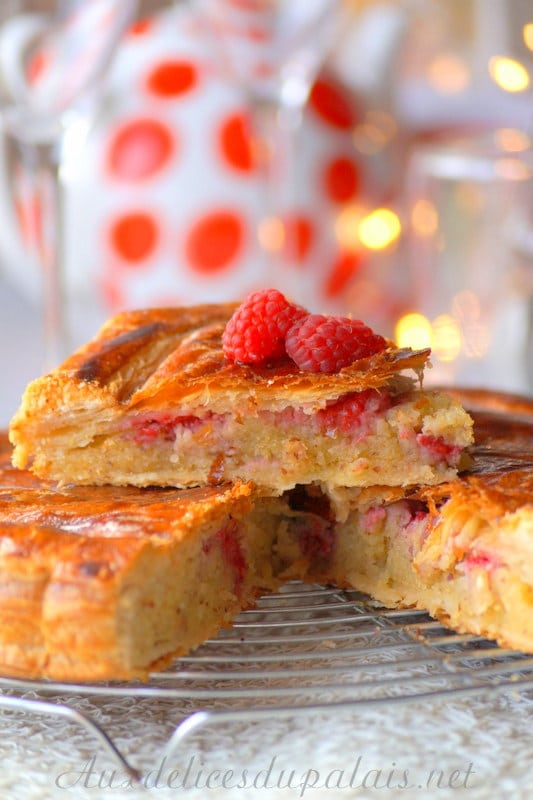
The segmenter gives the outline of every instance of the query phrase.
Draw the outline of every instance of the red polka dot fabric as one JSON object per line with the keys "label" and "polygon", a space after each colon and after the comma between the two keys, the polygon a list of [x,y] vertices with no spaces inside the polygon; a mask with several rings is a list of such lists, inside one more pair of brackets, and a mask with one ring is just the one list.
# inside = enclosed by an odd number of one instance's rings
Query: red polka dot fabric
{"label": "red polka dot fabric", "polygon": [[[264,172],[259,161],[260,152],[250,110],[241,91],[222,77],[211,47],[186,3],[137,23],[125,38],[109,78],[109,100],[90,135],[74,179],[68,186],[69,221],[68,261],[70,286],[98,291],[104,317],[118,308],[142,307],[154,304],[212,302],[238,298],[261,286],[275,285],[317,311],[341,310],[343,295],[360,268],[362,255],[344,252],[335,238],[335,220],[345,205],[358,201],[364,181],[363,167],[353,148],[352,133],[359,117],[354,98],[326,70],[315,81],[304,116],[294,168],[294,184],[291,201],[275,209],[266,202]],[[276,215],[283,235],[264,250],[260,248],[262,222]]]}

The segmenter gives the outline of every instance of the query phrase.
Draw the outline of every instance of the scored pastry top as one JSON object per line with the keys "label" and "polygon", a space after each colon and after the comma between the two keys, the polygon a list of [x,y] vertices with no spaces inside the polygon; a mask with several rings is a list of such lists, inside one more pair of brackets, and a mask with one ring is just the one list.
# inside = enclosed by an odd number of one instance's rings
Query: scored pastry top
{"label": "scored pastry top", "polygon": [[419,378],[430,356],[429,348],[417,351],[397,348],[391,342],[385,350],[358,361],[334,374],[303,372],[290,359],[268,366],[246,365],[232,362],[223,357],[222,336],[226,324],[238,305],[229,303],[123,312],[106,323],[95,338],[75,352],[55,371],[36,380],[27,389],[24,401],[26,409],[37,409],[46,414],[46,404],[60,406],[66,398],[72,404],[76,390],[81,394],[79,400],[124,406],[139,410],[162,407],[170,400],[193,406],[208,404],[214,408],[219,397],[224,406],[242,401],[261,406],[284,405],[295,401],[320,404],[343,393],[385,386],[405,370],[412,370]]}

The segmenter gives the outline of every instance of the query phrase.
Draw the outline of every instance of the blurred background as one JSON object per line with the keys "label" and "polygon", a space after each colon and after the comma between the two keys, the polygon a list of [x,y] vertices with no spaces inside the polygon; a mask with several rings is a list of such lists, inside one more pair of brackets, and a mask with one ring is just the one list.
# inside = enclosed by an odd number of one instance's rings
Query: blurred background
{"label": "blurred background", "polygon": [[[202,0],[186,2],[147,2],[139,2],[114,48],[113,58],[98,77],[98,92],[82,92],[56,115],[62,119],[56,170],[60,182],[62,343],[66,353],[92,335],[109,315],[126,308],[239,299],[260,286],[275,286],[316,312],[354,315],[404,345],[433,347],[431,382],[482,386],[533,395],[533,8],[531,0],[312,0],[300,5],[270,0]],[[32,162],[18,157],[6,115],[0,165],[0,424],[6,425],[27,382],[43,371],[43,266],[35,251],[47,223],[42,196],[32,179]],[[24,76],[31,88],[47,86],[47,51],[41,48],[25,61]],[[0,35],[0,76],[11,47]],[[268,13],[285,14],[273,22]]]}

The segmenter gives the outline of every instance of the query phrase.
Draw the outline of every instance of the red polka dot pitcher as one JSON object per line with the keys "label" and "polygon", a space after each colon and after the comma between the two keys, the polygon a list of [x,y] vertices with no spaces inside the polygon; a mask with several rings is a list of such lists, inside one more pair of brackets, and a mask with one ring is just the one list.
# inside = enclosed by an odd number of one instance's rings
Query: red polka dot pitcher
{"label": "red polka dot pitcher", "polygon": [[[295,196],[282,221],[289,235],[279,243],[277,257],[286,265],[273,276],[260,263],[257,230],[262,211],[261,173],[249,111],[243,91],[226,80],[218,68],[197,15],[185,4],[136,23],[128,32],[108,77],[106,96],[92,129],[66,143],[63,175],[66,187],[67,268],[66,287],[75,345],[92,334],[103,320],[117,309],[179,303],[215,302],[240,298],[255,289],[270,284],[292,294],[295,286],[305,287],[305,304],[319,311],[345,311],[345,291],[361,266],[361,253],[345,247],[336,234],[336,221],[345,204],[354,203],[365,190],[365,169],[353,146],[352,131],[359,118],[355,99],[324,69],[315,80],[305,110],[295,171]],[[30,237],[40,212],[22,186],[17,208],[18,226],[22,239]],[[20,270],[20,247],[13,238],[2,242],[13,277],[31,290],[31,270]]]}

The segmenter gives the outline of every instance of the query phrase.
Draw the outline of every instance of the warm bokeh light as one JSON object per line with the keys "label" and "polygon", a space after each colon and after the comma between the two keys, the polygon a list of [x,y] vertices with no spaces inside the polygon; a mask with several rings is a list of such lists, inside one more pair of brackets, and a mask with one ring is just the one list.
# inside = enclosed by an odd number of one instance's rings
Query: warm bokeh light
{"label": "warm bokeh light", "polygon": [[467,88],[470,82],[470,72],[467,63],[459,57],[453,54],[441,54],[432,60],[428,67],[428,81],[431,85],[438,93],[447,95],[459,93]]}
{"label": "warm bokeh light", "polygon": [[435,234],[438,229],[438,212],[434,205],[427,199],[420,199],[414,205],[411,212],[411,223],[415,233],[422,237],[429,237]]}
{"label": "warm bokeh light", "polygon": [[358,229],[365,212],[358,205],[348,205],[338,215],[335,221],[334,226],[335,236],[341,248],[350,252],[355,252],[360,251],[361,247],[358,233]]}
{"label": "warm bokeh light", "polygon": [[277,253],[283,249],[285,242],[285,231],[283,223],[281,219],[274,217],[269,217],[264,219],[259,223],[258,230],[258,239],[262,248],[268,252]]}
{"label": "warm bokeh light", "polygon": [[523,36],[524,42],[529,49],[533,51],[533,22],[524,25],[523,30]]}
{"label": "warm bokeh light", "polygon": [[398,133],[398,122],[392,114],[384,110],[376,109],[371,109],[366,113],[365,118],[366,122],[370,125],[381,130],[388,141],[389,141]]}
{"label": "warm bokeh light", "polygon": [[453,298],[451,308],[453,316],[463,325],[473,321],[479,320],[481,313],[481,306],[479,298],[475,292],[466,289],[457,293]]}
{"label": "warm bokeh light", "polygon": [[423,315],[419,313],[412,312],[404,315],[397,322],[395,328],[394,336],[396,343],[399,347],[411,347],[414,349],[423,349],[432,345],[432,329],[430,321]]}
{"label": "warm bokeh light", "polygon": [[466,357],[473,359],[480,359],[485,357],[488,353],[491,342],[491,334],[488,326],[481,322],[471,323],[463,328],[463,350]]}
{"label": "warm bokeh light", "polygon": [[521,152],[527,150],[530,146],[531,142],[530,138],[526,132],[518,129],[510,128],[498,128],[494,134],[494,139],[497,146],[506,152]]}
{"label": "warm bokeh light", "polygon": [[361,220],[358,227],[358,234],[361,244],[370,249],[375,250],[384,249],[397,239],[401,231],[401,224],[398,215],[391,210],[386,208],[377,208]]}
{"label": "warm bokeh light", "polygon": [[531,176],[531,168],[526,161],[521,161],[515,158],[509,157],[507,158],[499,158],[494,165],[494,172],[501,179],[509,181],[517,181],[528,180]]}
{"label": "warm bokeh light", "polygon": [[529,85],[529,76],[525,67],[519,62],[513,59],[501,56],[495,56],[489,60],[489,72],[492,78],[499,87],[508,92],[519,92],[525,90]]}
{"label": "warm bokeh light", "polygon": [[353,135],[354,145],[357,151],[363,155],[374,155],[383,149],[387,145],[388,140],[384,132],[380,129],[367,123],[359,124],[354,130]]}
{"label": "warm bokeh light", "polygon": [[460,354],[462,347],[462,335],[458,324],[451,316],[443,314],[435,319],[432,326],[433,330],[433,352],[436,358],[443,362],[450,362],[455,360]]}
{"label": "warm bokeh light", "polygon": [[361,154],[368,155],[374,155],[388,145],[395,136],[397,132],[397,123],[393,116],[386,111],[372,110],[366,114],[363,122],[355,127],[353,134],[353,141],[356,148]]}

